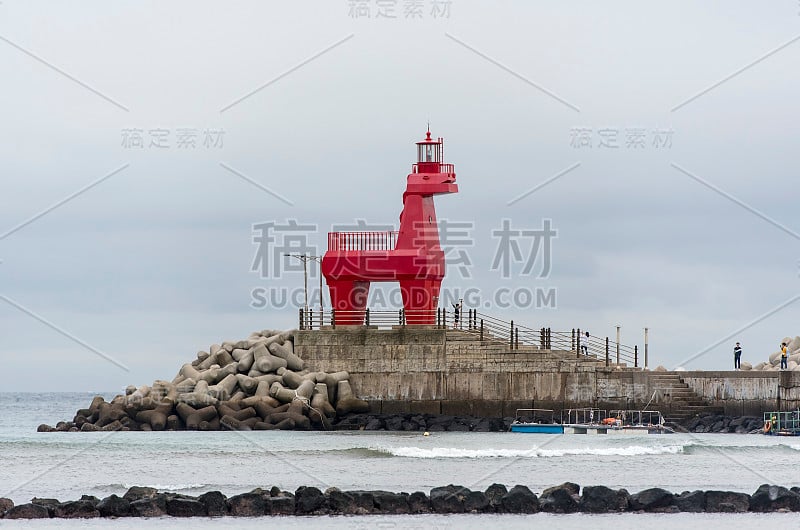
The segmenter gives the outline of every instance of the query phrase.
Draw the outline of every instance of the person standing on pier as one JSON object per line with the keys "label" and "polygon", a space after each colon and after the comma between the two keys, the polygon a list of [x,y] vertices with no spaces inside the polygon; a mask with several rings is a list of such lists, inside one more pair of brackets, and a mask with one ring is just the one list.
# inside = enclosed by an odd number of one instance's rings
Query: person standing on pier
{"label": "person standing on pier", "polygon": [[580,349],[583,354],[583,355],[588,356],[588,344],[590,335],[588,331],[586,332],[585,333],[585,339],[581,338],[582,340],[581,339]]}
{"label": "person standing on pier", "polygon": [[740,368],[740,364],[742,349],[739,342],[736,342],[736,344],[734,348],[734,358],[735,370],[739,370]]}
{"label": "person standing on pier", "polygon": [[781,346],[781,354],[780,369],[783,370],[787,368],[788,366],[788,348],[786,343],[782,343]]}

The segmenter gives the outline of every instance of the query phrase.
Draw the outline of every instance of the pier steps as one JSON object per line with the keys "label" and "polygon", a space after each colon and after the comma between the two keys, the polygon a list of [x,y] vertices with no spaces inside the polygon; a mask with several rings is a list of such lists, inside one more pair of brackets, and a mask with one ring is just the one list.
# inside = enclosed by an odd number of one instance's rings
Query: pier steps
{"label": "pier steps", "polygon": [[[722,414],[723,408],[711,406],[682,380],[679,373],[671,372],[646,372],[652,388],[660,394],[657,407],[662,410],[666,420],[675,423],[682,423],[700,413],[709,412]],[[521,344],[512,348],[510,339],[504,340],[498,337],[485,337],[482,341],[475,331],[447,330],[446,337],[447,342],[476,345],[485,355],[486,359],[514,354],[523,357],[535,357],[551,360],[572,361],[584,366],[592,365],[599,367],[605,366],[605,360],[590,356],[579,356],[573,351],[543,349],[533,345]],[[610,365],[615,369],[641,371],[641,369],[629,367],[624,363]]]}
{"label": "pier steps", "polygon": [[715,407],[710,405],[689,387],[681,378],[679,373],[671,372],[652,372],[647,375],[652,382],[652,387],[661,394],[661,402],[669,405],[664,414],[666,420],[675,423],[684,422],[699,413],[708,412],[722,414],[725,410],[721,407]]}

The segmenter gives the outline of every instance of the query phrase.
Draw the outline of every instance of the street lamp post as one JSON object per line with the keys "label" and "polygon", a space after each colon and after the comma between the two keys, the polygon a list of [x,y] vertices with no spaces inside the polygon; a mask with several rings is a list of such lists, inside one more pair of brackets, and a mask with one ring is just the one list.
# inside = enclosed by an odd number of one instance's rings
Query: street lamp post
{"label": "street lamp post", "polygon": [[[310,259],[321,264],[322,260],[321,256],[302,254],[288,254],[288,253],[283,256],[296,258],[302,261],[304,273],[304,311],[307,313],[309,309],[308,300],[308,277],[307,264]],[[319,282],[320,311],[322,314],[323,306],[322,277],[321,270],[320,269]]]}

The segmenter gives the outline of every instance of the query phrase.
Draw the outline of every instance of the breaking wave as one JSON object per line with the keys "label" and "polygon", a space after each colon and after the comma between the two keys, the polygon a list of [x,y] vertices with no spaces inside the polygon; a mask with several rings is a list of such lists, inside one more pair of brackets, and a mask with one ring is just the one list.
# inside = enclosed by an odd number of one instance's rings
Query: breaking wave
{"label": "breaking wave", "polygon": [[556,449],[534,448],[525,450],[515,449],[469,449],[441,447],[437,448],[402,447],[386,448],[375,449],[399,457],[428,459],[441,458],[471,458],[475,459],[488,458],[549,458],[571,456],[627,456],[677,454],[684,453],[685,445],[670,445],[656,447],[634,446],[611,448],[582,448]]}
{"label": "breaking wave", "polygon": [[135,486],[144,486],[154,488],[161,492],[176,492],[200,490],[204,491],[213,486],[213,484],[201,483],[192,483],[182,484],[178,483],[174,484],[141,484],[114,483],[110,484],[95,485],[94,489],[99,491],[114,490],[127,490]]}

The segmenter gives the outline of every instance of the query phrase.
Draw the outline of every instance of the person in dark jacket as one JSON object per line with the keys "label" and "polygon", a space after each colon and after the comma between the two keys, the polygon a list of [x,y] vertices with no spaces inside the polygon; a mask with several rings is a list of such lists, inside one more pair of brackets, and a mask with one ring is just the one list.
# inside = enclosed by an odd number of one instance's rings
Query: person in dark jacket
{"label": "person in dark jacket", "polygon": [[742,349],[739,342],[737,342],[734,348],[734,360],[735,370],[739,370],[740,369],[741,357]]}

